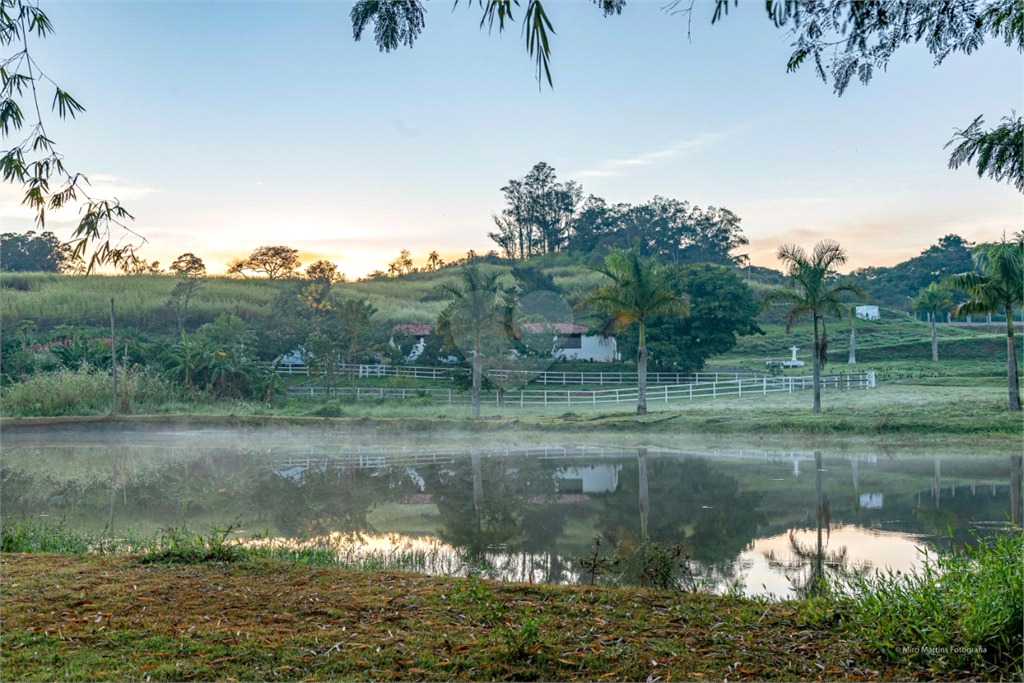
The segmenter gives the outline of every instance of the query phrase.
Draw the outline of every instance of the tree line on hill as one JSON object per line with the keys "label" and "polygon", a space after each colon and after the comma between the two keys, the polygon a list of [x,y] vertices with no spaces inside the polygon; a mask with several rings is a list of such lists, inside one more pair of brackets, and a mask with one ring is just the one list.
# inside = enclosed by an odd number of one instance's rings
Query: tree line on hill
{"label": "tree line on hill", "polygon": [[740,227],[740,217],[725,208],[691,206],[688,202],[657,196],[642,204],[610,203],[592,194],[583,199],[583,187],[575,181],[558,182],[554,167],[540,161],[523,178],[510,180],[502,189],[507,207],[492,217],[498,231],[487,234],[507,259],[523,261],[534,255],[565,251],[582,254],[598,253],[602,256],[612,249],[629,249],[636,243],[642,256],[656,256],[666,263],[711,263],[730,265],[745,262],[746,256],[730,256],[731,251],[749,243]]}

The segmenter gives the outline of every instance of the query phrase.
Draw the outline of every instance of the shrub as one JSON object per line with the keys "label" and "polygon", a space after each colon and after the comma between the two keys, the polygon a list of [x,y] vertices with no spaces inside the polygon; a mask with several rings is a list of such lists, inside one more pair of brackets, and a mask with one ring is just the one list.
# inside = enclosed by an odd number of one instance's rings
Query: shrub
{"label": "shrub", "polygon": [[897,572],[867,575],[847,574],[835,580],[831,587],[838,614],[848,615],[850,626],[867,637],[870,644],[894,660],[914,662],[954,676],[966,670],[998,674],[1011,680],[1020,680],[1024,650],[1024,545],[1020,531],[1016,529],[1013,534],[998,536],[991,540],[979,540],[977,550],[970,547],[948,554],[926,555],[924,567],[919,573],[904,576]]}
{"label": "shrub", "polygon": [[[86,366],[76,370],[64,369],[54,372],[35,374],[18,383],[12,384],[5,389],[0,411],[4,416],[44,416],[102,414],[111,412],[111,376],[109,371],[98,371]],[[121,411],[125,412],[154,407],[168,402],[185,401],[196,397],[149,370],[129,369],[118,374],[118,391]]]}

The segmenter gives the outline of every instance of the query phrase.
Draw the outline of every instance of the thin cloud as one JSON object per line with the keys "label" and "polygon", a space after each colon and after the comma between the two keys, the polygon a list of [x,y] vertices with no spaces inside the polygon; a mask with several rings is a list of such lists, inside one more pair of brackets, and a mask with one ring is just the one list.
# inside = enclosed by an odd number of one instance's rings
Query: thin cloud
{"label": "thin cloud", "polygon": [[626,175],[625,169],[641,167],[683,156],[695,149],[712,145],[728,138],[745,129],[745,126],[728,130],[716,132],[683,141],[664,149],[654,151],[623,159],[613,159],[602,161],[597,168],[586,169],[573,174],[578,177],[616,177]]}
{"label": "thin cloud", "polygon": [[402,119],[397,117],[392,120],[392,125],[398,133],[404,137],[410,138],[419,137],[422,132],[418,129],[405,123]]}

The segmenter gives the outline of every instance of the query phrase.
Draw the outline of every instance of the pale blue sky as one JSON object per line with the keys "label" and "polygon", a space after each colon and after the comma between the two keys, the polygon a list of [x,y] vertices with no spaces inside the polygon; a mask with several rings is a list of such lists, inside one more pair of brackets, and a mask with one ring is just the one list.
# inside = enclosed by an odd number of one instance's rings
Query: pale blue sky
{"label": "pale blue sky", "polygon": [[[697,4],[689,43],[685,17],[665,15],[659,2],[629,2],[621,16],[606,18],[590,2],[548,2],[556,33],[552,46],[554,89],[538,88],[517,22],[504,36],[478,29],[480,8],[429,1],[426,29],[414,48],[380,54],[370,35],[353,42],[348,3],[157,3],[41,2],[57,33],[32,47],[43,69],[87,107],[87,114],[50,129],[71,166],[90,175],[98,194],[116,194],[136,216],[134,228],[150,241],[139,254],[166,263],[191,250],[215,269],[263,244],[286,244],[300,249],[305,262],[328,257],[351,277],[384,267],[405,247],[419,264],[433,248],[447,258],[490,249],[491,214],[504,207],[500,187],[541,161],[610,202],[643,202],[658,194],[705,206],[723,206],[740,215],[754,263],[776,268],[774,251],[781,243],[838,239],[849,251],[851,267],[892,264],[914,255],[949,232],[980,242],[1024,228],[1023,196],[1008,185],[978,178],[971,169],[947,170],[946,140],[981,113],[990,125],[1013,109],[1024,110],[1021,55],[993,41],[972,56],[954,55],[937,68],[922,46],[905,47],[867,87],[855,82],[841,99],[807,67],[787,75],[790,36],[772,26],[759,1],[739,5],[721,24],[710,25],[712,3]],[[32,228],[11,189],[4,188],[3,231]],[[47,227],[69,237],[73,215],[55,216]]]}

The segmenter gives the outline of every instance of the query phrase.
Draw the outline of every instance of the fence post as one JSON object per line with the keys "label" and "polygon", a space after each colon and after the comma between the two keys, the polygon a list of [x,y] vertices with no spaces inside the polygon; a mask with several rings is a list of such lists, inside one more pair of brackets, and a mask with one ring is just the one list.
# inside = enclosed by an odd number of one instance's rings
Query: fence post
{"label": "fence post", "polygon": [[742,379],[738,377],[737,382],[738,392],[738,396],[741,397],[742,395]]}
{"label": "fence post", "polygon": [[687,386],[689,386],[689,399],[692,400],[693,398],[693,383],[691,383]]}
{"label": "fence post", "polygon": [[761,379],[763,379],[763,395],[766,395],[767,391],[767,384],[766,379],[767,381],[767,376],[765,376]]}
{"label": "fence post", "polygon": [[547,389],[544,390],[544,406],[546,407],[548,404],[548,394]]}

